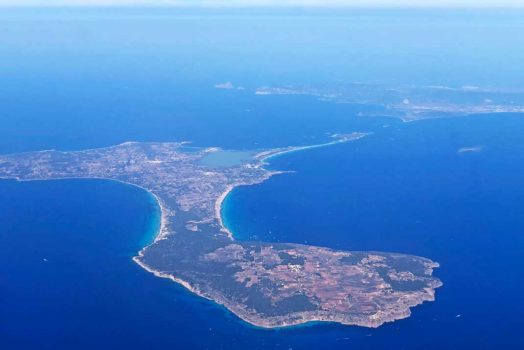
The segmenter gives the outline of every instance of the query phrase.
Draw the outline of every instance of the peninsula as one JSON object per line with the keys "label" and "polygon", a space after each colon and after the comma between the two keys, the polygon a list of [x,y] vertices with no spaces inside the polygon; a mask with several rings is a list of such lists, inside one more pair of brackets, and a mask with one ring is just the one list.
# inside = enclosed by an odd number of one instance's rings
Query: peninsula
{"label": "peninsula", "polygon": [[134,259],[140,266],[160,277],[172,279],[194,293],[222,305],[248,323],[265,328],[292,326],[312,321],[324,321],[378,328],[383,323],[409,317],[411,308],[425,301],[434,301],[435,289],[443,284],[431,274],[438,264],[426,258],[396,253],[353,251],[343,251],[309,245],[252,241],[237,241],[222,223],[220,212],[222,201],[232,189],[238,186],[257,184],[280,172],[269,171],[264,167],[268,158],[287,152],[351,141],[363,137],[363,132],[342,135],[334,135],[333,141],[325,144],[305,147],[291,147],[251,152],[226,165],[208,164],[208,157],[218,157],[224,151],[218,148],[192,148],[183,143],[149,143],[129,142],[111,147],[70,152],[46,151],[0,155],[0,178],[23,181],[80,178],[111,179],[143,188],[155,196],[161,208],[162,220],[160,231],[155,241],[140,251]]}

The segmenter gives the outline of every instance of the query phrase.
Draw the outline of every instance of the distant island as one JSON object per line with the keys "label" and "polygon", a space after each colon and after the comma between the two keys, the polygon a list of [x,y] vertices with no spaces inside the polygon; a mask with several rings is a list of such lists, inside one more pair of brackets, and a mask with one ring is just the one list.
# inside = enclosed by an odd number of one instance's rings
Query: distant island
{"label": "distant island", "polygon": [[237,241],[222,223],[221,206],[224,199],[231,190],[238,186],[257,184],[280,172],[264,169],[267,159],[283,153],[351,141],[364,137],[363,132],[342,135],[335,135],[332,142],[319,145],[233,153],[216,148],[203,148],[189,147],[186,142],[172,143],[151,143],[129,142],[111,147],[70,152],[50,151],[31,152],[0,156],[0,178],[23,181],[80,178],[109,179],[137,186],[151,193],[157,199],[162,211],[161,228],[154,242],[140,251],[134,259],[140,266],[159,277],[172,279],[194,293],[224,306],[243,320],[253,325],[267,328],[291,326],[313,321],[323,321],[377,328],[384,323],[408,317],[411,308],[425,301],[434,301],[435,289],[443,284],[431,274],[438,264],[426,258],[396,253],[343,251],[302,244],[262,242],[258,241]]}

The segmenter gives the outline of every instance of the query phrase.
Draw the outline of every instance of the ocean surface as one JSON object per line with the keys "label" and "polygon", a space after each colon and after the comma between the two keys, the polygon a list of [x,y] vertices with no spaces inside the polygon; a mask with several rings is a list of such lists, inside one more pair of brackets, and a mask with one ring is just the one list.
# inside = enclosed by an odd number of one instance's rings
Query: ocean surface
{"label": "ocean surface", "polygon": [[[263,12],[256,15],[213,13],[204,14],[149,11],[94,10],[87,12],[57,10],[0,11],[0,77],[0,153],[49,149],[72,150],[111,145],[126,141],[192,141],[194,146],[217,146],[242,152],[223,152],[224,157],[210,162],[239,161],[249,150],[294,145],[309,145],[327,142],[331,133],[370,132],[365,138],[352,142],[286,154],[270,159],[270,169],[291,171],[257,185],[237,188],[225,199],[222,218],[237,238],[314,244],[338,249],[392,251],[429,257],[442,265],[434,272],[445,284],[437,290],[436,301],[415,307],[411,317],[373,329],[327,324],[312,324],[288,329],[266,330],[249,326],[220,306],[195,296],[173,282],[153,276],[130,259],[154,238],[159,224],[159,209],[153,198],[141,189],[116,182],[97,180],[72,180],[39,182],[0,181],[0,349],[165,349],[351,349],[523,349],[524,341],[519,332],[524,313],[522,272],[524,247],[524,116],[520,114],[492,114],[405,123],[385,116],[361,117],[362,112],[376,111],[376,106],[325,102],[306,95],[255,96],[252,88],[269,85],[331,86],[356,81],[404,84],[459,86],[471,85],[515,89],[524,81],[522,15],[497,12],[363,12],[314,15],[307,12]],[[218,89],[213,86],[230,80],[241,89]]]}

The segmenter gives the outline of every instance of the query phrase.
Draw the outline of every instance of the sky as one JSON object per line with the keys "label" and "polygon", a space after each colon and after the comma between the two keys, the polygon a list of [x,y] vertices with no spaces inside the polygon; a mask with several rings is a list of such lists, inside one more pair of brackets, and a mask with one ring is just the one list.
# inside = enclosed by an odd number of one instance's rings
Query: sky
{"label": "sky", "polygon": [[270,6],[298,6],[331,7],[346,6],[369,7],[374,6],[397,7],[409,6],[410,7],[506,7],[524,7],[524,0],[0,0],[0,6],[206,6],[217,7]]}

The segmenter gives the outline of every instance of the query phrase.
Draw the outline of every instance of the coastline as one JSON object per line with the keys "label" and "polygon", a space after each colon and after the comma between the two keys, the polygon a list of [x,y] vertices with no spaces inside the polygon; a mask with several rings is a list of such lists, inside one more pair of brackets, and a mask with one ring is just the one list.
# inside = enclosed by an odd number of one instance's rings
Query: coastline
{"label": "coastline", "polygon": [[164,216],[162,213],[162,208],[157,197],[152,193],[150,191],[146,191],[146,194],[149,196],[151,205],[154,206],[154,220],[151,221],[150,226],[148,231],[149,233],[147,237],[143,237],[140,242],[140,247],[148,246],[154,242],[159,234],[163,225],[165,225],[165,222],[163,222]]}
{"label": "coastline", "polygon": [[373,133],[369,132],[353,132],[353,133],[344,135],[338,134],[331,135],[332,138],[339,138],[335,140],[330,142],[318,144],[303,146],[293,146],[281,149],[278,149],[273,152],[271,150],[267,151],[261,152],[255,155],[255,158],[261,162],[260,166],[268,165],[268,160],[286,154],[310,149],[321,148],[325,147],[357,140],[365,137]]}
{"label": "coastline", "polygon": [[230,193],[236,188],[242,186],[247,186],[256,184],[264,182],[270,178],[275,175],[286,173],[285,171],[267,171],[267,175],[261,179],[261,181],[254,183],[243,182],[232,184],[226,187],[226,188],[217,199],[215,203],[214,209],[215,213],[215,218],[220,226],[220,231],[226,234],[231,240],[235,240],[234,234],[229,229],[225,224],[222,216],[223,206],[225,200]]}
{"label": "coastline", "polygon": [[215,203],[215,216],[220,226],[220,231],[226,234],[230,239],[234,240],[233,234],[226,226],[222,217],[222,210],[224,201],[231,191],[241,185],[237,185],[233,184],[233,185],[228,186],[224,192],[218,198]]}

